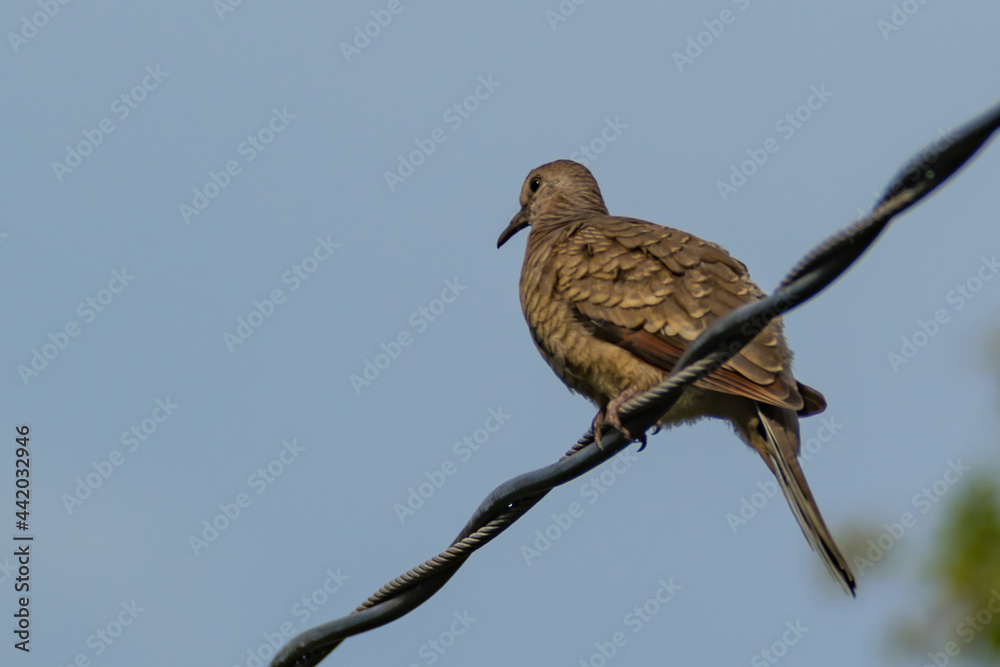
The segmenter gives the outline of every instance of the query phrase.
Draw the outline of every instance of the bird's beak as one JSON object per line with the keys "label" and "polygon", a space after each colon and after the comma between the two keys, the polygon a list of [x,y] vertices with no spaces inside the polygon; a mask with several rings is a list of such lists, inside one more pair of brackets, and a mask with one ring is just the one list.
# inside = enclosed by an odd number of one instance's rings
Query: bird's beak
{"label": "bird's beak", "polygon": [[502,233],[498,239],[497,245],[498,249],[519,231],[529,225],[527,207],[522,207],[520,211],[514,216],[510,223]]}

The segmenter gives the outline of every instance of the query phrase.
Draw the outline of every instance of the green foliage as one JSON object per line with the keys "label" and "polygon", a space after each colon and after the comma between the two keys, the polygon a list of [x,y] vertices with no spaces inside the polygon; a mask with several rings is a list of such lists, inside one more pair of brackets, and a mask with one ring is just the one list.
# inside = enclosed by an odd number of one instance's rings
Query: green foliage
{"label": "green foliage", "polygon": [[976,651],[1000,659],[1000,555],[1000,492],[996,479],[980,474],[971,478],[964,484],[958,497],[950,504],[936,544],[932,574],[939,590],[938,607],[959,610],[954,625],[961,635],[960,640]]}
{"label": "green foliage", "polygon": [[[927,663],[927,659],[937,660],[937,664],[950,664],[953,659],[960,664],[1000,664],[1000,473],[981,469],[966,476],[947,501],[926,571],[929,580],[928,597],[918,614],[897,624],[892,634],[896,648]],[[993,336],[987,345],[986,356],[996,376],[1000,380],[1000,336]]]}

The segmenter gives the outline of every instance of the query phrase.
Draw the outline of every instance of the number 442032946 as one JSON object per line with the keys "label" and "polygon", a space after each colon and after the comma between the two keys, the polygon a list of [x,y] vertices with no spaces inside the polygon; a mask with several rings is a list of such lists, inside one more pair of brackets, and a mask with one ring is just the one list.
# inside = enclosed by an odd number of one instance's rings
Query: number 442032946
{"label": "number 442032946", "polygon": [[18,436],[16,440],[17,447],[15,452],[16,456],[15,469],[16,480],[15,503],[18,509],[15,514],[17,519],[16,526],[19,530],[28,531],[28,520],[29,512],[28,507],[30,495],[29,490],[29,452],[28,447],[29,437],[29,428],[26,424],[16,428]]}

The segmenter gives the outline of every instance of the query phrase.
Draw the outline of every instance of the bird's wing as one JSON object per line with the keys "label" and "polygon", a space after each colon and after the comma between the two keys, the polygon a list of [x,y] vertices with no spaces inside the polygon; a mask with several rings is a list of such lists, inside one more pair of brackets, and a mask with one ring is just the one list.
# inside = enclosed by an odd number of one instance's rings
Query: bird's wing
{"label": "bird's wing", "polygon": [[[746,267],[718,246],[681,231],[634,219],[605,216],[578,225],[553,248],[551,268],[555,271],[555,289],[568,299],[584,323],[598,336],[617,345],[664,372],[670,372],[688,344],[718,317],[745,303],[761,298],[765,295],[750,279]],[[782,335],[780,321],[772,321],[745,347],[721,367],[696,384],[702,388],[746,397],[769,404],[810,413],[822,410],[822,395],[806,387],[808,401],[804,401],[790,368],[791,357]]]}

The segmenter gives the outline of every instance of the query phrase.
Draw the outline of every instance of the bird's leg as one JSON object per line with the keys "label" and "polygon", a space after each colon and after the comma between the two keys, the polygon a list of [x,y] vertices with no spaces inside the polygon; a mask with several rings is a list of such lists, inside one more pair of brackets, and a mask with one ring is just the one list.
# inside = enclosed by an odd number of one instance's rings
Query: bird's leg
{"label": "bird's leg", "polygon": [[604,426],[610,426],[618,430],[630,441],[638,441],[641,445],[638,451],[642,451],[647,444],[645,431],[635,437],[621,424],[619,412],[622,406],[633,398],[644,392],[641,388],[634,387],[622,393],[599,410],[592,423],[595,440],[599,447]]}
{"label": "bird's leg", "polygon": [[591,428],[593,433],[595,442],[600,449],[601,445],[602,434],[605,424],[606,406],[600,409],[593,419]]}

